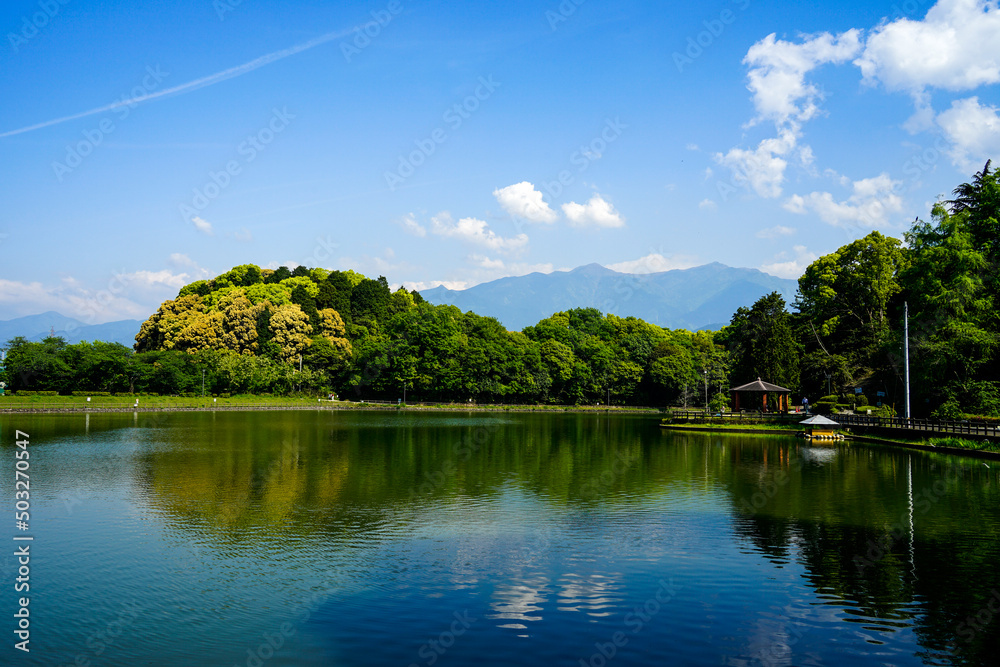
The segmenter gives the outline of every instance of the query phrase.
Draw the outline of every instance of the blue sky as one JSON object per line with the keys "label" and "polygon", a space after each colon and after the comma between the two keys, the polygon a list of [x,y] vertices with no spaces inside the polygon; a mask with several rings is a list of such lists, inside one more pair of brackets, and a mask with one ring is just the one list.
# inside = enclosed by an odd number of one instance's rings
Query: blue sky
{"label": "blue sky", "polygon": [[243,263],[349,268],[411,287],[466,286],[509,275],[566,269],[594,262],[620,270],[646,272],[718,262],[796,278],[811,260],[875,229],[899,237],[917,215],[927,219],[932,203],[1000,153],[1000,12],[995,1],[793,3],[728,0],[698,3],[580,0],[542,2],[452,3],[403,0],[356,3],[183,0],[169,3],[9,0],[0,7],[0,196],[0,320],[53,309],[90,323],[145,317],[184,284]]}

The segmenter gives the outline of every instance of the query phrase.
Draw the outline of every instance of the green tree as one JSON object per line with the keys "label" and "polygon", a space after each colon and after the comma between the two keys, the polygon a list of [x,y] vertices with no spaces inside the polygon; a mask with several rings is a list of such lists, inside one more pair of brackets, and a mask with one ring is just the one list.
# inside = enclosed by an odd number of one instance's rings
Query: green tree
{"label": "green tree", "polygon": [[795,390],[799,382],[799,347],[794,338],[784,299],[776,291],[758,300],[750,309],[740,307],[722,337],[728,344],[732,359],[732,382],[737,385],[759,379]]}

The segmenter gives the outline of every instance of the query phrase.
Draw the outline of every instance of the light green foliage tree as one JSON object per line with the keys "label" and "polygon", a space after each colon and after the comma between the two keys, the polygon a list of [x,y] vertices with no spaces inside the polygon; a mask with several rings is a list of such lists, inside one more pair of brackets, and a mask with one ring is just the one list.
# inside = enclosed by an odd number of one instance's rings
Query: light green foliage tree
{"label": "light green foliage tree", "polygon": [[281,359],[287,362],[297,361],[298,357],[311,343],[312,328],[308,318],[296,304],[288,304],[273,308],[269,324],[273,342],[277,345]]}

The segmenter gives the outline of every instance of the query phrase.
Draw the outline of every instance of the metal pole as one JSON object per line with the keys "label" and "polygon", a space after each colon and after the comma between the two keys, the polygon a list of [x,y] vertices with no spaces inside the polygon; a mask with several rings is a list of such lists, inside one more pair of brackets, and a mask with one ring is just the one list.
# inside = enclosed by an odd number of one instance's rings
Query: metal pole
{"label": "metal pole", "polygon": [[910,409],[910,381],[909,358],[908,316],[908,302],[904,302],[904,348],[905,370],[905,417],[909,420],[911,416]]}

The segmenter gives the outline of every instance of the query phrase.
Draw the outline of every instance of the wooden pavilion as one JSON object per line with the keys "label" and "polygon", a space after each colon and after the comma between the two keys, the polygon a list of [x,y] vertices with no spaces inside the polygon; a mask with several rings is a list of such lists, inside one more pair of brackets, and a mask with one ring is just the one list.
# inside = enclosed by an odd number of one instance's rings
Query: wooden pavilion
{"label": "wooden pavilion", "polygon": [[788,413],[789,409],[789,398],[792,390],[765,382],[759,378],[755,381],[730,389],[733,401],[733,411],[738,412],[743,404],[747,409],[760,410],[768,413],[768,394],[777,394],[777,403],[773,411]]}

